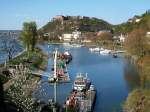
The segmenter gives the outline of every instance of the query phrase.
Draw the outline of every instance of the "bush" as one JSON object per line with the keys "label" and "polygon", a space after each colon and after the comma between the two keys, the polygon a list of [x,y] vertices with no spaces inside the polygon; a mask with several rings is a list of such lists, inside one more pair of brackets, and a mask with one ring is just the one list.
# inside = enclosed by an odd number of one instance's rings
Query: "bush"
{"label": "bush", "polygon": [[150,90],[144,89],[136,89],[132,91],[129,95],[126,102],[125,103],[124,108],[126,112],[150,112]]}
{"label": "bush", "polygon": [[9,78],[5,76],[0,74],[0,80],[3,84],[7,82],[9,79]]}

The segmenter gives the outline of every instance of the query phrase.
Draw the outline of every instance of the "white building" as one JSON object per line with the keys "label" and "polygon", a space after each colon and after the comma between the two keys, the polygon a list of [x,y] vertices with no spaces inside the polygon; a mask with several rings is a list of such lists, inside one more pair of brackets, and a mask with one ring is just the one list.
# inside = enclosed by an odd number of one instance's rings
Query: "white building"
{"label": "white building", "polygon": [[70,42],[76,40],[74,41],[82,39],[81,38],[81,32],[77,31],[74,32],[71,33],[73,34],[63,34],[62,39],[63,40],[66,42]]}
{"label": "white building", "polygon": [[125,37],[121,36],[120,38],[120,42],[124,42],[125,41]]}
{"label": "white building", "polygon": [[117,41],[118,42],[124,43],[122,42],[124,42],[126,37],[128,36],[126,35],[120,34],[122,35],[116,36],[114,36],[113,39]]}
{"label": "white building", "polygon": [[68,42],[72,41],[72,37],[73,38],[72,34],[63,34],[62,38],[63,36],[63,41]]}
{"label": "white building", "polygon": [[125,40],[125,35],[121,34],[119,37],[119,41],[123,43]]}
{"label": "white building", "polygon": [[72,33],[73,39],[75,39],[76,40],[81,38],[81,32],[77,31],[73,32]]}

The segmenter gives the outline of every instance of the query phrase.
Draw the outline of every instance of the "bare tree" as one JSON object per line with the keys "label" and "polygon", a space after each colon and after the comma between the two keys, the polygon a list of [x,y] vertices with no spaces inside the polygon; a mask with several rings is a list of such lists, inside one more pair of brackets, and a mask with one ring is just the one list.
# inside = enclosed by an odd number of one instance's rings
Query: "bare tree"
{"label": "bare tree", "polygon": [[112,41],[113,39],[113,37],[111,33],[109,32],[103,32],[97,36],[97,39],[100,41]]}
{"label": "bare tree", "polygon": [[12,58],[17,51],[22,47],[20,46],[19,46],[15,39],[4,39],[2,40],[1,51],[2,51],[6,53],[9,60],[12,59]]}
{"label": "bare tree", "polygon": [[147,43],[147,39],[145,35],[146,35],[144,30],[140,29],[136,29],[134,30],[133,30],[125,40],[125,47],[128,51],[129,53],[134,55],[143,56],[146,52]]}
{"label": "bare tree", "polygon": [[108,44],[113,41],[113,38],[112,33],[108,32],[103,32],[99,34],[98,34],[96,38],[96,41],[101,44],[103,45]]}

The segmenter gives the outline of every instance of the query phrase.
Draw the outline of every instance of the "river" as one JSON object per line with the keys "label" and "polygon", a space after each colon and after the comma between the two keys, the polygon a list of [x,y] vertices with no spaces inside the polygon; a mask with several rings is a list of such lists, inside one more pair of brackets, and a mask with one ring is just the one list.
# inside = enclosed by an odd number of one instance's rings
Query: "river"
{"label": "river", "polygon": [[4,35],[6,36],[4,36],[0,35],[0,64],[4,63],[6,59],[7,61],[8,59],[8,52],[6,51],[4,51],[4,49],[7,50],[11,50],[11,52],[13,56],[13,57],[17,55],[19,53],[23,51],[23,45],[19,42],[18,41],[16,38],[18,37],[13,38],[9,36]]}
{"label": "river", "polygon": [[[72,81],[75,79],[76,73],[88,73],[88,77],[90,78],[92,82],[95,86],[97,90],[97,95],[95,107],[94,112],[121,112],[121,108],[123,103],[127,97],[129,92],[134,88],[136,88],[139,84],[138,71],[137,73],[136,67],[135,67],[126,59],[122,56],[121,55],[117,58],[114,58],[110,55],[106,55],[104,56],[97,53],[92,53],[85,47],[77,48],[73,48],[65,47],[61,45],[48,45],[46,44],[42,46],[44,52],[51,52],[56,48],[57,48],[61,51],[63,51],[67,49],[73,56],[73,60],[72,61],[68,66],[68,71],[70,75]],[[48,100],[53,98],[53,86],[52,86],[48,83],[42,83],[38,90],[34,94],[35,97],[43,101],[47,102]],[[57,90],[57,100],[60,104],[64,102],[69,94],[69,91],[70,93],[72,87],[72,83],[66,83],[68,84],[64,84],[58,85]],[[48,63],[48,67],[47,72],[51,72],[51,66],[53,62],[49,57]],[[41,81],[47,81],[47,77],[42,77]]]}

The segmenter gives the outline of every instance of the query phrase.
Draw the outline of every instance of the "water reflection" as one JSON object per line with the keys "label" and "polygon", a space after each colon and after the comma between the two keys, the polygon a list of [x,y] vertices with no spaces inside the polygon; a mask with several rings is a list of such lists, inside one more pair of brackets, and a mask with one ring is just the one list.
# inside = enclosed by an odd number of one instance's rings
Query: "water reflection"
{"label": "water reflection", "polygon": [[0,64],[4,62],[6,62],[4,61],[8,59],[8,53],[2,49],[4,49],[4,48],[8,47],[10,51],[10,48],[13,47],[12,50],[12,55],[15,56],[15,55],[23,50],[23,46],[20,44],[22,43],[20,43],[15,39],[12,38],[8,36],[0,36]]}
{"label": "water reflection", "polygon": [[127,82],[129,91],[134,90],[132,89],[136,88],[140,86],[140,79],[137,68],[135,67],[137,66],[132,66],[135,64],[132,63],[128,60],[127,60],[124,67],[124,78],[126,81]]}
{"label": "water reflection", "polygon": [[[84,47],[80,48],[68,48],[61,45],[48,45],[43,45],[43,50],[46,52],[51,51],[56,47],[60,49],[58,50],[62,50],[66,49],[70,51],[73,56],[73,60],[72,61],[68,66],[68,71],[70,75],[72,82],[78,72],[88,73],[88,77],[91,79],[92,83],[96,86],[97,90],[97,96],[95,108],[95,112],[111,112],[114,110],[120,110],[122,102],[126,99],[127,96],[129,91],[139,83],[135,83],[138,81],[137,75],[138,77],[137,73],[132,64],[128,63],[128,60],[125,59],[121,57],[117,58],[113,58],[111,55],[107,56],[103,56],[97,53],[91,53],[88,49]],[[57,89],[58,91],[58,99],[59,103],[64,103],[71,90],[72,86],[72,84],[62,84],[64,85],[59,85]],[[45,91],[48,96],[45,96],[41,98],[44,101],[49,101],[47,100],[53,98],[53,87],[51,86],[47,83],[41,85],[41,88],[46,90]],[[48,66],[48,70],[50,73],[50,64],[51,66],[53,60],[49,59]],[[47,78],[43,77],[42,80],[47,80]]]}

